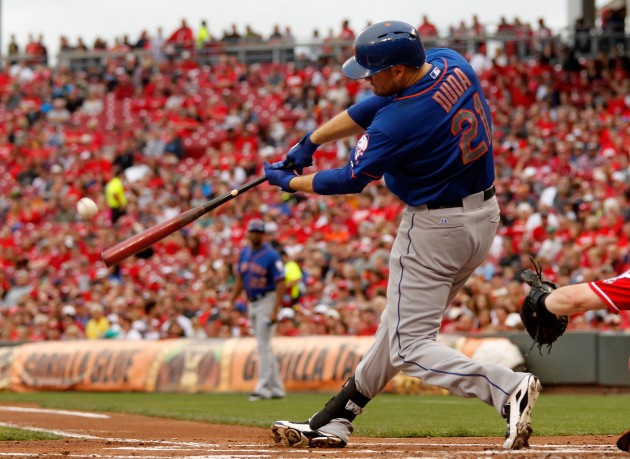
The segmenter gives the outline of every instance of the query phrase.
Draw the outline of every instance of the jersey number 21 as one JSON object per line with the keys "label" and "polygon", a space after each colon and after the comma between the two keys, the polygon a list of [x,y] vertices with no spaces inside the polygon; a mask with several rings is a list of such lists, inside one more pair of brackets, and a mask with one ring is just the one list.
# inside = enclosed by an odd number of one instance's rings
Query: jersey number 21
{"label": "jersey number 21", "polygon": [[[473,95],[474,105],[474,112],[468,109],[461,108],[453,117],[451,125],[451,131],[454,136],[461,134],[459,144],[460,149],[462,153],[462,160],[465,165],[481,157],[488,151],[491,141],[491,131],[487,115],[478,92]],[[473,147],[472,142],[478,136],[480,121],[485,131],[487,140],[483,140]]]}

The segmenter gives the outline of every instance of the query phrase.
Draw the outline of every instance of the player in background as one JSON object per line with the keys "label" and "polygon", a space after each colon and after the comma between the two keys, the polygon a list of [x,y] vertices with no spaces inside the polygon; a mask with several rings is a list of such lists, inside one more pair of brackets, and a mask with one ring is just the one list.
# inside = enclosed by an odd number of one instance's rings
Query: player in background
{"label": "player in background", "polygon": [[244,290],[248,299],[248,314],[257,343],[258,359],[258,379],[255,391],[249,396],[250,401],[284,398],[286,394],[277,362],[272,351],[271,340],[275,332],[278,313],[281,307],[285,288],[284,266],[279,253],[268,243],[264,242],[265,230],[265,223],[259,219],[252,219],[249,223],[247,229],[247,236],[250,244],[241,251],[236,269],[236,280],[229,300],[233,309],[240,294]]}
{"label": "player in background", "polygon": [[[417,31],[409,24],[397,21],[375,23],[362,31],[354,41],[355,55],[342,66],[345,75],[354,79],[368,79],[376,96],[350,108],[305,137],[290,150],[284,161],[264,165],[268,181],[286,191],[310,192],[323,195],[360,193],[370,182],[384,179],[386,186],[406,204],[390,258],[387,303],[374,342],[340,392],[306,422],[277,421],[271,426],[276,442],[291,446],[344,447],[353,431],[352,421],[399,371],[463,397],[475,396],[494,407],[508,423],[504,449],[519,449],[527,445],[531,430],[531,412],[541,389],[540,381],[531,374],[514,372],[504,366],[477,362],[436,341],[444,310],[474,271],[486,258],[499,224],[500,213],[494,187],[494,166],[489,109],[474,70],[462,56],[450,49],[425,50]],[[312,155],[320,144],[363,131],[345,167],[299,176],[303,168],[312,165]]]}

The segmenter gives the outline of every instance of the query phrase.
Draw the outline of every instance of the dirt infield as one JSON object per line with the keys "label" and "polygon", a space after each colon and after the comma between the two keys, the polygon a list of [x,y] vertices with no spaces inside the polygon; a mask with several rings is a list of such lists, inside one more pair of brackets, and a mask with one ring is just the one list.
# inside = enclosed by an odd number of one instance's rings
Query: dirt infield
{"label": "dirt infield", "polygon": [[532,437],[529,449],[507,453],[500,449],[502,438],[452,438],[384,439],[353,437],[349,446],[341,450],[319,449],[293,449],[275,446],[269,429],[219,425],[122,414],[73,412],[38,408],[34,406],[0,405],[0,425],[49,431],[64,436],[61,440],[39,441],[0,442],[0,458],[14,457],[61,458],[73,457],[88,458],[133,458],[144,459],[177,458],[197,459],[208,458],[326,458],[468,458],[583,458],[630,457],[613,446],[617,437],[609,436],[537,437]]}

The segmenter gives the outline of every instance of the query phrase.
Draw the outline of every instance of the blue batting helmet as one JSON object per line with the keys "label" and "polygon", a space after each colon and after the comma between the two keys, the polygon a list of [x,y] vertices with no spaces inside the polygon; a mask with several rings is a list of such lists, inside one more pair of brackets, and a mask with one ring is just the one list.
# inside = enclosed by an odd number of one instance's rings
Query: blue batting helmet
{"label": "blue batting helmet", "polygon": [[264,233],[265,231],[265,224],[263,220],[254,218],[256,219],[249,220],[248,226],[247,228],[248,232],[255,232]]}
{"label": "blue batting helmet", "polygon": [[355,56],[348,59],[342,67],[344,74],[351,79],[360,79],[368,77],[395,65],[405,65],[420,68],[426,60],[425,49],[417,31],[412,25],[399,21],[384,21],[372,25],[363,30],[356,38],[354,44]]}

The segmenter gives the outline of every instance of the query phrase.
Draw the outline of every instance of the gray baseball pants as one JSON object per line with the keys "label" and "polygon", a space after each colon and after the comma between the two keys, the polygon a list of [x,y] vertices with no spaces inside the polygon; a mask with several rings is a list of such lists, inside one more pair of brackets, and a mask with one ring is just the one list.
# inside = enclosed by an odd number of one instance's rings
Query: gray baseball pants
{"label": "gray baseball pants", "polygon": [[[499,225],[500,213],[496,197],[483,202],[483,192],[464,197],[463,207],[429,210],[427,206],[409,207],[404,211],[390,258],[387,303],[374,342],[357,367],[355,374],[357,390],[371,399],[382,391],[386,384],[400,371],[463,397],[476,397],[493,406],[501,416],[508,398],[526,375],[496,364],[480,363],[472,360],[456,350],[437,343],[436,338],[439,332],[444,311],[474,271],[486,258]],[[319,430],[347,439],[353,427],[346,419],[336,419]]]}
{"label": "gray baseball pants", "polygon": [[271,326],[269,323],[275,300],[275,292],[270,292],[254,302],[249,302],[249,317],[254,333],[256,339],[259,363],[258,368],[258,380],[254,392],[265,398],[276,397],[284,397],[286,394],[277,361],[272,352],[271,340],[275,332],[275,325]]}

